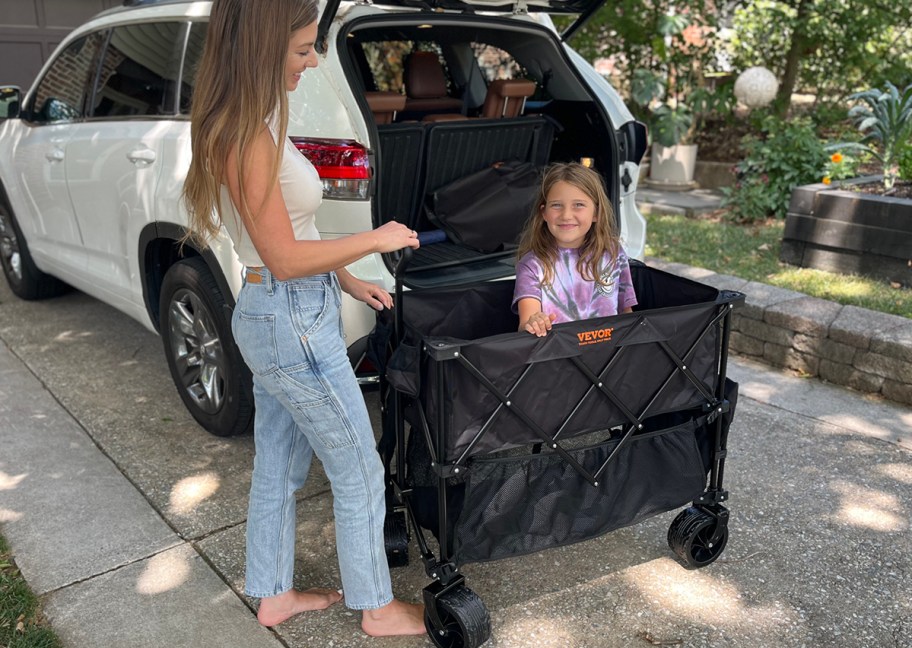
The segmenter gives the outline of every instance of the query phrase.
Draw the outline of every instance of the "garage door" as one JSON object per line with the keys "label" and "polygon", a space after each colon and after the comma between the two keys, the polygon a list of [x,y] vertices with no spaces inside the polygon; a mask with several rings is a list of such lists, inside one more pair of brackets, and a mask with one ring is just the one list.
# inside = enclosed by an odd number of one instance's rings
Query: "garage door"
{"label": "garage door", "polygon": [[28,88],[43,64],[66,34],[88,18],[105,9],[122,4],[121,0],[0,0],[0,84],[18,85],[24,89]]}

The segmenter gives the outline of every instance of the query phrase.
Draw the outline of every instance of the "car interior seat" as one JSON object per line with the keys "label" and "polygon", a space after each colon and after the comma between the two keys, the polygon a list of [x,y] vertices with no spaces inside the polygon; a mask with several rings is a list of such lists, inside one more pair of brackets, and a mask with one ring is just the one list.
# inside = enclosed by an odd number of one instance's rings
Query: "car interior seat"
{"label": "car interior seat", "polygon": [[491,82],[488,87],[481,114],[481,118],[510,118],[519,116],[522,112],[527,98],[533,95],[536,87],[534,81],[519,79],[513,80],[499,79]]}
{"label": "car interior seat", "polygon": [[388,91],[369,91],[364,93],[366,99],[374,118],[376,124],[390,124],[395,121],[397,113],[404,110],[406,103],[406,97],[398,92]]}
{"label": "car interior seat", "polygon": [[406,59],[405,64],[406,111],[410,113],[416,112],[431,113],[445,113],[461,112],[463,101],[460,99],[448,96],[446,78],[443,68],[436,53],[420,51],[411,53]]}

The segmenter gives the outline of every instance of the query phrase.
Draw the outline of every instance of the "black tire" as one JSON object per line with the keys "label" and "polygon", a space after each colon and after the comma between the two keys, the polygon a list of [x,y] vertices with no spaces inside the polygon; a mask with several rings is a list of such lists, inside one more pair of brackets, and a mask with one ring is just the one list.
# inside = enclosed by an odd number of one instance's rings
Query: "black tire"
{"label": "black tire", "polygon": [[425,611],[425,624],[430,640],[439,648],[476,648],[486,642],[490,636],[490,616],[483,602],[471,589],[460,586],[441,595],[437,600],[437,612],[441,625],[435,626],[429,614]]}
{"label": "black tire", "polygon": [[27,300],[38,300],[59,296],[71,288],[65,283],[39,270],[32,259],[25,239],[11,211],[0,198],[0,264],[12,292],[20,298]]}
{"label": "black tire", "polygon": [[390,568],[401,567],[409,564],[408,546],[409,540],[407,521],[404,513],[388,511],[384,523],[384,538],[387,560]]}
{"label": "black tire", "polygon": [[160,331],[169,368],[174,382],[184,403],[194,418],[210,433],[223,437],[246,433],[252,429],[253,415],[252,377],[233,339],[230,320],[230,308],[204,260],[198,256],[176,262],[167,272],[161,287],[160,306]]}
{"label": "black tire", "polygon": [[669,546],[688,569],[695,569],[703,567],[715,561],[724,550],[728,540],[727,518],[715,516],[697,507],[689,507],[680,513],[670,525],[667,538]]}

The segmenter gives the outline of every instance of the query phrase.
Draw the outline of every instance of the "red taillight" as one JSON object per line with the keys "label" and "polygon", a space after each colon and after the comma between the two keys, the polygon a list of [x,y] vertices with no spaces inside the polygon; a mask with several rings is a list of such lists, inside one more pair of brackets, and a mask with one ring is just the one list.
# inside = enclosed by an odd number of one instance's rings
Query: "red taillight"
{"label": "red taillight", "polygon": [[367,199],[369,195],[371,172],[367,150],[363,145],[351,140],[299,138],[292,137],[292,141],[298,150],[314,165],[323,183],[324,197],[339,199]]}

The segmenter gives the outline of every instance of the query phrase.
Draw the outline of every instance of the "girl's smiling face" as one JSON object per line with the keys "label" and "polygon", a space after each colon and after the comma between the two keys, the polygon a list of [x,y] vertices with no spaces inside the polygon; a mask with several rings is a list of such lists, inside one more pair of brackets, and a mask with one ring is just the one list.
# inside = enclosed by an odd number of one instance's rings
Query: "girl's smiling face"
{"label": "girl's smiling face", "polygon": [[314,46],[317,35],[318,23],[314,21],[308,25],[295,31],[291,35],[289,42],[288,54],[285,69],[286,91],[292,91],[296,89],[302,72],[308,68],[316,67],[318,62]]}
{"label": "girl's smiling face", "polygon": [[597,218],[595,202],[582,189],[570,183],[563,181],[558,181],[549,190],[546,201],[541,208],[542,215],[547,224],[549,230],[559,246],[565,248],[579,248],[584,242],[586,235]]}

